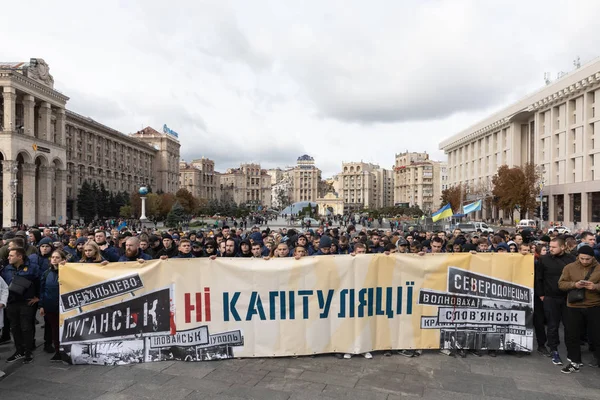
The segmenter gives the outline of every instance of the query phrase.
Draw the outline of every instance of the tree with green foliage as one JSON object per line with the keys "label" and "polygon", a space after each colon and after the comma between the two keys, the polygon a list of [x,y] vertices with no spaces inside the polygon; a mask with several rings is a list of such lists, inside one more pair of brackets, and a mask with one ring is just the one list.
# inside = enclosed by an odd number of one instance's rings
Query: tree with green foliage
{"label": "tree with green foliage", "polygon": [[85,179],[78,193],[77,200],[77,210],[80,218],[82,218],[86,221],[90,221],[94,219],[97,213],[96,196],[93,190],[93,186],[89,184],[90,183]]}
{"label": "tree with green foliage", "polygon": [[166,222],[167,226],[172,227],[177,227],[185,218],[186,213],[182,205],[177,201],[173,205],[167,216]]}

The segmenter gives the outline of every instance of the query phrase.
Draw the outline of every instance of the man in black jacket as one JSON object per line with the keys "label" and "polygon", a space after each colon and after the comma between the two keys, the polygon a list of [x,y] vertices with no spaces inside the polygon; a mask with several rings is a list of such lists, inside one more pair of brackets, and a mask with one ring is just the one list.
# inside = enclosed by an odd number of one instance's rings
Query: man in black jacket
{"label": "man in black jacket", "polygon": [[566,319],[567,306],[566,301],[566,292],[561,291],[558,286],[558,282],[565,266],[577,260],[573,255],[565,252],[566,248],[563,238],[555,238],[550,241],[549,248],[549,253],[541,257],[537,265],[535,273],[535,295],[539,297],[543,302],[547,325],[547,337],[553,363],[558,366],[563,364],[558,352],[558,347],[560,343],[559,336],[559,327],[562,320],[563,326]]}

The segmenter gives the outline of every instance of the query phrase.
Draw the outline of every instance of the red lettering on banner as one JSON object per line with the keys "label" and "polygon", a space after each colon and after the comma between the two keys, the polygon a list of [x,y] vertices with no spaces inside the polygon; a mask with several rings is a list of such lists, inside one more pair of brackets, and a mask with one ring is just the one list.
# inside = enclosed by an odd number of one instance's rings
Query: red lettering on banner
{"label": "red lettering on banner", "polygon": [[[193,305],[191,302],[191,298],[192,294],[188,293],[185,293],[184,298],[184,306],[185,322],[188,323],[192,322],[192,311],[195,311],[195,322],[201,322],[205,319],[206,323],[211,321],[210,298],[210,288],[206,287],[208,288],[204,288],[204,307],[203,307],[203,293],[199,292],[195,293],[195,302]],[[204,319],[202,313],[203,309],[204,308]]]}

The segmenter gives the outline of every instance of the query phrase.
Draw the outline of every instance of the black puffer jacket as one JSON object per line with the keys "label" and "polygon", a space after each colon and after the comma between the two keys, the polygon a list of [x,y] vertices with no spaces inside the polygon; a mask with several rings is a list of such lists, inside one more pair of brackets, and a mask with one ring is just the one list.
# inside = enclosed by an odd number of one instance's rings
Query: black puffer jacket
{"label": "black puffer jacket", "polygon": [[575,261],[576,257],[568,253],[563,253],[561,256],[555,256],[548,254],[542,256],[536,266],[535,275],[535,295],[538,296],[561,297],[567,297],[567,292],[561,291],[558,286],[559,279],[565,266]]}

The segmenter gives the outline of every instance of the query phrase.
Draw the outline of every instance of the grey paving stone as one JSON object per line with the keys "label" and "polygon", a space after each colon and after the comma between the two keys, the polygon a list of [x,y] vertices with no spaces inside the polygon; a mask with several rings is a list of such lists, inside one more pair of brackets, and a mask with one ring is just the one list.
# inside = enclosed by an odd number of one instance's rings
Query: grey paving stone
{"label": "grey paving stone", "polygon": [[223,396],[229,396],[241,398],[251,400],[287,400],[291,395],[290,393],[281,391],[274,390],[266,388],[258,387],[250,387],[235,385],[229,387],[220,394]]}
{"label": "grey paving stone", "polygon": [[311,382],[328,384],[352,388],[358,381],[358,377],[347,376],[335,374],[328,372],[327,373],[323,372],[305,371],[300,376],[298,379]]}
{"label": "grey paving stone", "polygon": [[483,397],[483,384],[478,381],[472,382],[466,375],[458,376],[451,376],[453,377],[443,376],[437,377],[435,381],[430,380],[425,383],[432,389],[439,389],[446,391],[478,395]]}
{"label": "grey paving stone", "polygon": [[274,390],[295,393],[307,392],[319,394],[322,392],[326,385],[323,383],[316,383],[295,379],[289,379],[274,377],[269,378],[268,376],[255,386],[262,387]]}
{"label": "grey paving stone", "polygon": [[32,394],[43,395],[51,398],[72,399],[92,399],[104,393],[105,390],[100,391],[87,387],[55,382],[46,381],[30,377],[26,378],[21,376],[9,375],[0,382],[0,388],[5,389]]}
{"label": "grey paving stone", "polygon": [[93,400],[140,400],[144,398],[125,394],[121,393],[106,393]]}
{"label": "grey paving stone", "polygon": [[207,378],[198,379],[193,377],[185,376],[176,376],[163,385],[166,387],[179,387],[192,390],[210,394],[216,394],[221,392],[231,385],[233,382],[233,378],[228,382],[209,379]]}
{"label": "grey paving stone", "polygon": [[522,399],[525,400],[563,400],[563,396],[552,394],[518,389],[515,383],[510,384],[505,381],[501,382],[502,377],[498,380],[492,379],[483,386],[484,395],[491,397],[499,397],[518,400]]}
{"label": "grey paving stone", "polygon": [[239,370],[234,373],[223,369],[218,369],[212,371],[205,376],[208,378],[214,380],[229,382],[233,381],[239,384],[244,384],[253,381],[257,382],[265,377],[269,372],[267,371],[239,371]]}
{"label": "grey paving stone", "polygon": [[57,398],[44,395],[29,393],[24,392],[15,390],[8,390],[0,388],[0,399],[7,399],[13,400],[11,399],[20,400],[44,400],[57,399]]}
{"label": "grey paving stone", "polygon": [[596,399],[600,398],[600,390],[596,389],[585,388],[581,386],[574,376],[570,375],[564,375],[557,371],[558,376],[564,376],[572,379],[571,384],[569,385],[560,384],[552,380],[539,381],[520,379],[515,379],[518,389],[549,394],[564,396],[568,396],[585,399]]}
{"label": "grey paving stone", "polygon": [[183,399],[193,392],[193,390],[180,387],[176,387],[157,384],[141,383],[137,383],[120,392],[123,394],[149,399],[160,399],[179,400]]}
{"label": "grey paving stone", "polygon": [[403,382],[381,379],[375,379],[360,379],[355,387],[359,389],[377,391],[389,394],[403,395],[408,396],[421,396],[425,387],[423,384],[416,382]]}
{"label": "grey paving stone", "polygon": [[166,368],[159,372],[166,374],[177,376],[186,376],[198,378],[202,378],[210,373],[216,369],[207,363],[181,362],[175,362],[170,365]]}
{"label": "grey paving stone", "polygon": [[367,390],[360,388],[351,388],[329,384],[323,389],[322,395],[325,397],[340,399],[374,400],[387,400],[387,393],[377,392],[378,391]]}

